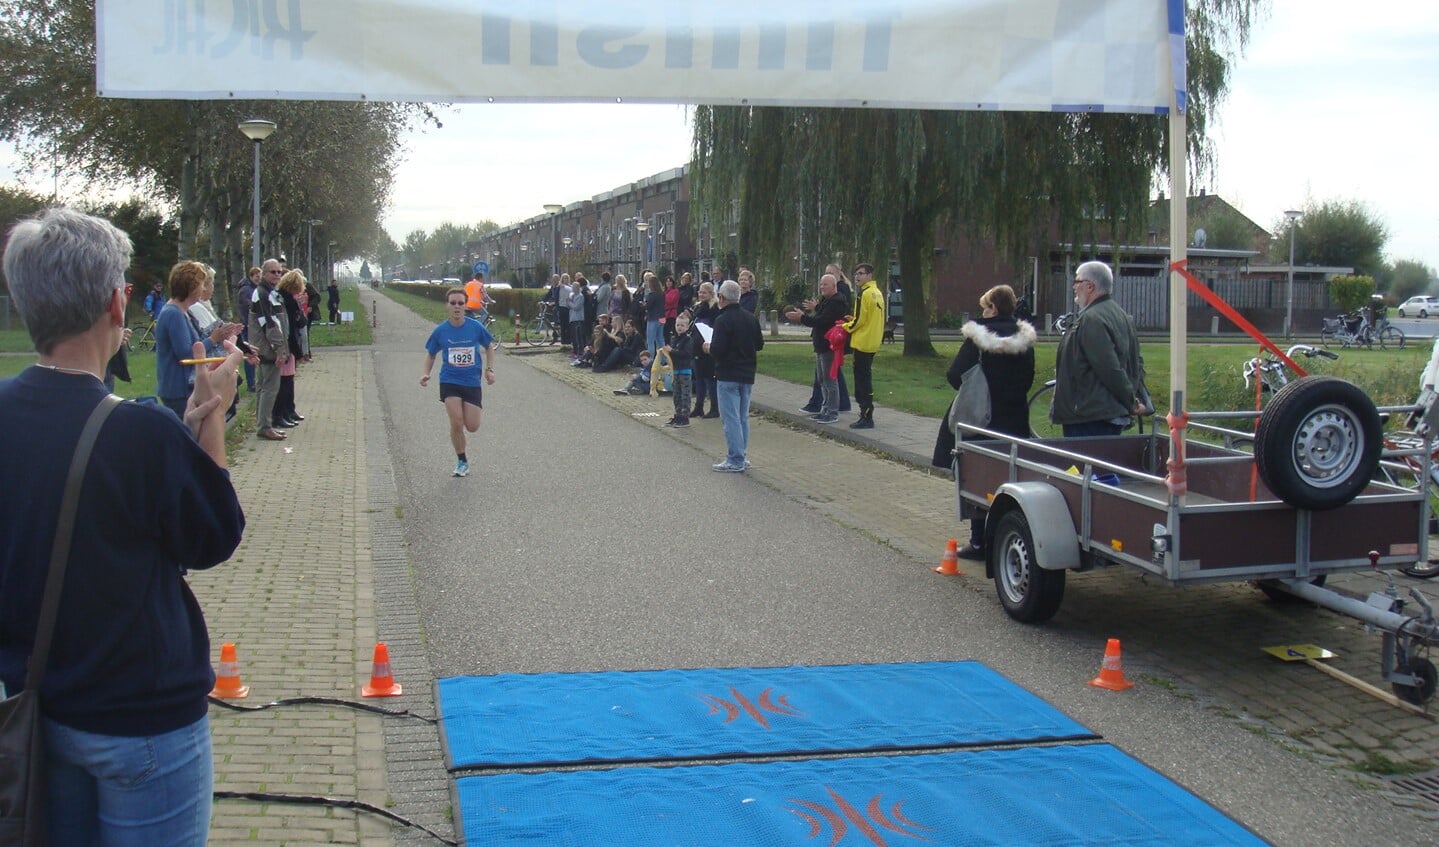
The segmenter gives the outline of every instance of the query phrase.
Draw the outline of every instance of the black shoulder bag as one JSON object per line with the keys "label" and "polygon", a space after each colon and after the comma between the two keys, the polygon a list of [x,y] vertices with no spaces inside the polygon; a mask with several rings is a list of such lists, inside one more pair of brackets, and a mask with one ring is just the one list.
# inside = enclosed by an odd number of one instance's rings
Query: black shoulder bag
{"label": "black shoulder bag", "polygon": [[72,540],[81,486],[91,453],[106,418],[121,401],[116,395],[107,395],[93,411],[83,429],[70,466],[62,500],[36,633],[23,691],[0,702],[0,844],[39,847],[45,843],[45,757],[39,694],[47,663]]}

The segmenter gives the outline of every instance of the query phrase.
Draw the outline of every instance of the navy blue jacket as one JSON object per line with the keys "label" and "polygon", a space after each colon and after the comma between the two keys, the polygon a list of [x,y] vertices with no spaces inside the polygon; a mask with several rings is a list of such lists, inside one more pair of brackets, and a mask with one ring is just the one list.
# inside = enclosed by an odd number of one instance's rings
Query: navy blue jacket
{"label": "navy blue jacket", "polygon": [[[77,521],[42,698],[45,715],[69,727],[104,735],[139,736],[168,732],[195,722],[207,713],[207,695],[214,683],[208,634],[199,605],[183,577],[184,569],[206,569],[227,560],[240,541],[245,518],[226,471],[214,463],[175,416],[158,405],[126,402],[114,411],[102,430],[84,480]],[[0,381],[0,676],[11,693],[23,688],[68,466],[84,422],[106,392],[98,379],[32,367],[10,380]]]}

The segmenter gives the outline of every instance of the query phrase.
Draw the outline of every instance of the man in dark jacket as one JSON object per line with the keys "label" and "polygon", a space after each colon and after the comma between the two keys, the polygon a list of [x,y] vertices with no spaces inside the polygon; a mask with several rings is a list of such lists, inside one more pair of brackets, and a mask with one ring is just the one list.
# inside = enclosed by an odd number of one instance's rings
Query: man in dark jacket
{"label": "man in dark jacket", "polygon": [[711,340],[703,345],[703,350],[714,358],[718,401],[727,447],[727,456],[711,468],[718,472],[742,472],[750,466],[746,456],[749,437],[749,410],[757,363],[757,352],[765,345],[757,318],[753,314],[739,307],[740,285],[733,280],[726,280],[719,288],[717,297],[721,310],[715,319]]}
{"label": "man in dark jacket", "polygon": [[249,316],[249,339],[259,354],[257,411],[259,426],[257,437],[264,440],[283,441],[286,435],[273,427],[273,413],[280,386],[280,366],[291,356],[288,343],[289,325],[282,297],[276,287],[285,270],[277,259],[267,259],[262,265],[262,273],[259,284],[252,295]]}
{"label": "man in dark jacket", "polygon": [[845,323],[849,307],[846,298],[838,293],[838,279],[832,274],[824,274],[820,280],[820,299],[804,301],[804,311],[793,309],[786,312],[786,318],[812,328],[811,337],[816,356],[816,378],[821,390],[821,404],[819,412],[810,416],[815,422],[823,424],[837,423],[838,417],[839,392],[834,352],[826,335],[837,323]]}
{"label": "man in dark jacket", "polygon": [[1112,298],[1113,274],[1103,262],[1091,261],[1080,265],[1076,270],[1073,286],[1079,312],[1074,325],[1061,341],[1057,353],[1055,392],[1050,414],[1052,422],[1062,425],[1065,437],[1116,435],[1122,432],[1143,409],[1138,399],[1145,372],[1133,320]]}

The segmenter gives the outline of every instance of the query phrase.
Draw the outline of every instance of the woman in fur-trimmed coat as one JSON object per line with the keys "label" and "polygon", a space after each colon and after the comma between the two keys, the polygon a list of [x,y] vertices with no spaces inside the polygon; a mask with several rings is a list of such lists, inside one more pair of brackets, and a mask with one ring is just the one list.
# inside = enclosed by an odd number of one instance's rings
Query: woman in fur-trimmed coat
{"label": "woman in fur-trimmed coat", "polygon": [[[1030,324],[1014,317],[1017,299],[1010,285],[998,285],[986,292],[979,300],[984,315],[978,320],[968,322],[962,327],[963,343],[947,372],[947,380],[958,391],[965,373],[984,355],[981,366],[989,386],[992,410],[989,429],[1019,437],[1030,437],[1027,398],[1034,381],[1036,332]],[[932,462],[936,467],[951,468],[955,437],[946,412],[936,442]]]}

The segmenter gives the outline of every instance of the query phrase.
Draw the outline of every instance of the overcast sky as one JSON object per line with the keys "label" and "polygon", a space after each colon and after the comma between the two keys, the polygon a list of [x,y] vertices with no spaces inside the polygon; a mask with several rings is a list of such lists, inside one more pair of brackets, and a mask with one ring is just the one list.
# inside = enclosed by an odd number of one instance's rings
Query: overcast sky
{"label": "overcast sky", "polygon": [[[1439,142],[1439,2],[1428,0],[1273,0],[1271,12],[1256,25],[1249,48],[1233,69],[1232,90],[1212,131],[1218,154],[1216,172],[1191,186],[1221,195],[1262,226],[1271,229],[1286,209],[1302,209],[1307,201],[1361,199],[1389,229],[1388,258],[1415,258],[1439,269],[1439,178],[1435,177]],[[385,225],[397,241],[416,228],[431,230],[441,222],[472,223],[488,218],[504,225],[541,213],[546,203],[572,203],[686,163],[690,150],[689,112],[681,106],[577,105],[476,105],[438,110],[444,127],[418,129],[409,136]],[[0,153],[0,180],[12,177],[13,157]],[[29,182],[37,190],[50,191],[48,174]]]}
{"label": "overcast sky", "polygon": [[[1218,151],[1215,173],[1190,187],[1220,194],[1259,224],[1272,230],[1286,209],[1302,209],[1307,201],[1362,199],[1389,229],[1388,258],[1415,258],[1439,269],[1439,10],[1436,0],[1370,0],[1360,6],[1349,0],[1273,0],[1271,13],[1256,25],[1249,48],[1234,68],[1231,91],[1212,134]],[[441,221],[473,222],[489,218],[503,225],[541,213],[545,203],[571,203],[686,163],[690,147],[689,123],[683,107],[600,105],[546,106],[487,105],[448,109],[442,131],[429,128],[411,138],[405,163],[400,167],[387,227],[398,242],[413,228],[433,229]]]}

